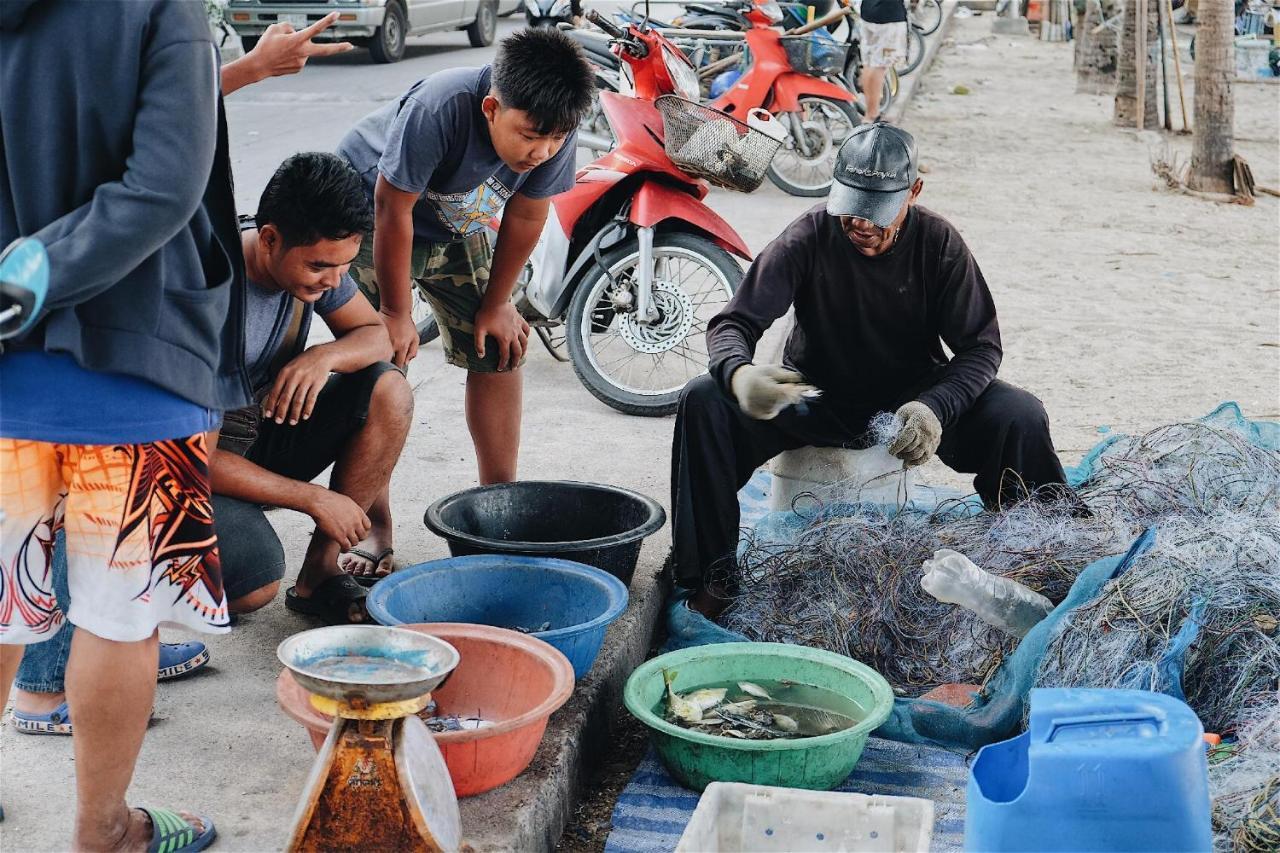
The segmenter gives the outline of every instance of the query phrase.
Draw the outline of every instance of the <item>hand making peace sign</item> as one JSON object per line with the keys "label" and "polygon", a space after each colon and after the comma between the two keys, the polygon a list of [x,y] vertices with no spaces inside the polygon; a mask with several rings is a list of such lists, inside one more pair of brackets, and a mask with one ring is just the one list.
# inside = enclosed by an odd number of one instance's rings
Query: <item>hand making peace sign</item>
{"label": "hand making peace sign", "polygon": [[257,63],[262,78],[294,74],[302,70],[309,58],[316,56],[330,56],[351,50],[353,46],[350,42],[315,44],[310,40],[327,29],[338,19],[338,12],[331,12],[320,20],[297,32],[290,23],[276,23],[267,28],[252,51],[245,57]]}

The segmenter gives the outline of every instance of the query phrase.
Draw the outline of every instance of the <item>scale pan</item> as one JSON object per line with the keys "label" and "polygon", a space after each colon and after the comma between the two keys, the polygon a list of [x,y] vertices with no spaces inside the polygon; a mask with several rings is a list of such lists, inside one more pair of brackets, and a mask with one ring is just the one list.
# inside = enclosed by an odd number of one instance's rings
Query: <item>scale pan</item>
{"label": "scale pan", "polygon": [[304,688],[318,695],[349,703],[353,700],[370,704],[396,702],[418,698],[434,690],[458,665],[460,656],[453,646],[437,638],[414,631],[375,625],[352,625],[318,628],[293,635],[278,645],[277,656]]}

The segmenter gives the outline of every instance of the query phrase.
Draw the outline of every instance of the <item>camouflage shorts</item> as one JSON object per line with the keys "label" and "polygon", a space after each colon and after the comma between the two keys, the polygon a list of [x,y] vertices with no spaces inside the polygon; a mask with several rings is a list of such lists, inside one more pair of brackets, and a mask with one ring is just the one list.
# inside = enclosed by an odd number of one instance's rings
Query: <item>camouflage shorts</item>
{"label": "camouflage shorts", "polygon": [[[475,372],[498,372],[498,348],[492,337],[488,339],[484,358],[477,356],[474,338],[474,319],[487,289],[492,252],[487,232],[482,231],[462,240],[443,243],[414,242],[411,258],[410,274],[420,295],[429,304],[439,326],[441,343],[448,363]],[[366,238],[350,271],[359,288],[377,309],[380,305],[379,290],[374,271],[373,238]]]}

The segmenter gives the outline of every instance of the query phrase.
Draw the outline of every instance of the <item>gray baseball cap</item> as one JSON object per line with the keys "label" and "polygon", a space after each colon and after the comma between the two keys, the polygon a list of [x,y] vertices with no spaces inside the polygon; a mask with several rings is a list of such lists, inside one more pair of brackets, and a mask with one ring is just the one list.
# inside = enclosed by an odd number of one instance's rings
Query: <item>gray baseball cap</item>
{"label": "gray baseball cap", "polygon": [[906,131],[883,121],[857,126],[841,146],[837,155],[832,184],[827,203],[827,212],[834,216],[852,216],[868,220],[884,229],[891,225],[917,178],[917,152],[914,138]]}

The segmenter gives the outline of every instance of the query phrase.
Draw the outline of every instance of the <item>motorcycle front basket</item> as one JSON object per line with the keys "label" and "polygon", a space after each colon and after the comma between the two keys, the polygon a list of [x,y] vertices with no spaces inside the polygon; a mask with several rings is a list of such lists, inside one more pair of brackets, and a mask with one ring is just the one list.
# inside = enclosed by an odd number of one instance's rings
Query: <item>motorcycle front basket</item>
{"label": "motorcycle front basket", "polygon": [[780,39],[790,64],[799,73],[817,76],[839,75],[843,73],[849,49],[848,45],[812,34],[797,36],[784,36]]}
{"label": "motorcycle front basket", "polygon": [[656,105],[664,119],[666,153],[676,165],[686,172],[723,188],[750,193],[760,186],[780,142],[722,112],[674,95],[666,95],[657,99]]}

